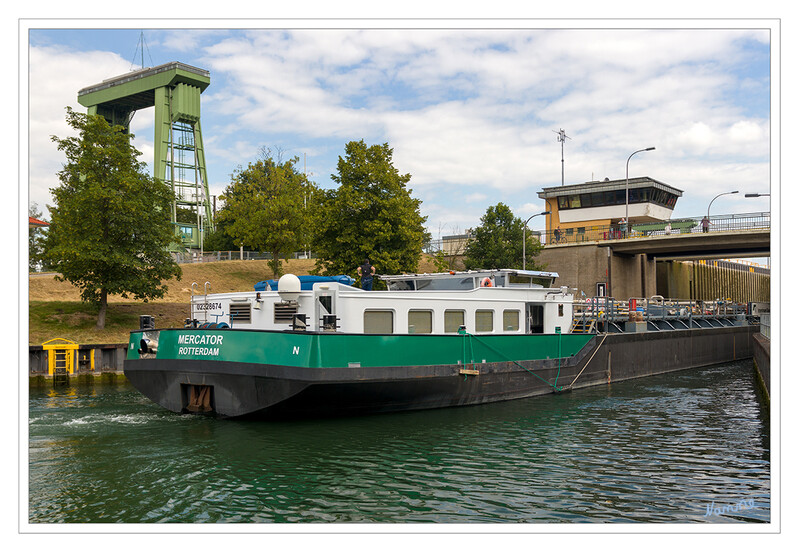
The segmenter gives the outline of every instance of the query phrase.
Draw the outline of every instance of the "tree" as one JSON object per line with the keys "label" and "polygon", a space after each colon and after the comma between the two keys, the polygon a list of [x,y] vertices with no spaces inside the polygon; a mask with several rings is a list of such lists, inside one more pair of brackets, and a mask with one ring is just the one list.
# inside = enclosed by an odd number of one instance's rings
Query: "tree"
{"label": "tree", "polygon": [[241,246],[227,231],[228,223],[223,223],[219,217],[215,217],[215,229],[206,233],[204,237],[204,249],[207,251],[238,251]]}
{"label": "tree", "polygon": [[[466,270],[477,269],[522,268],[522,240],[524,223],[521,218],[515,217],[508,206],[500,202],[496,206],[490,206],[481,218],[481,225],[473,231],[474,238],[466,246],[464,263]],[[530,235],[528,230],[526,247],[527,265],[532,271],[541,269],[533,261],[540,251],[541,245],[539,241]]]}
{"label": "tree", "polygon": [[406,187],[411,178],[410,174],[400,175],[392,161],[393,150],[387,144],[367,146],[364,141],[352,141],[345,145],[345,158],[340,157],[337,165],[338,173],[330,176],[340,187],[326,192],[317,210],[315,246],[318,257],[316,271],[325,274],[353,274],[367,257],[380,273],[394,274],[416,270],[424,243],[430,238],[423,225],[426,219],[420,213],[420,200],[411,197],[411,190]]}
{"label": "tree", "polygon": [[97,329],[104,329],[108,295],[113,294],[144,300],[163,297],[168,288],[162,282],[175,277],[180,278],[181,271],[168,252],[167,247],[176,240],[170,217],[172,193],[168,185],[147,175],[145,163],[138,161],[140,154],[131,144],[131,136],[120,126],[110,126],[104,118],[77,113],[67,107],[67,122],[77,132],[77,136],[61,139],[51,136],[60,151],[65,153],[67,161],[58,175],[61,185],[51,190],[56,205],[50,206],[51,222],[44,245],[44,260],[60,273],[59,279],[69,281],[80,289],[81,299],[99,306]]}
{"label": "tree", "polygon": [[[44,268],[42,263],[43,259],[43,245],[44,237],[42,234],[42,229],[38,227],[31,227],[29,230],[29,272],[35,272],[40,267]],[[33,202],[29,207],[29,216],[38,220],[42,220],[43,214],[39,209],[37,203]]]}
{"label": "tree", "polygon": [[255,250],[271,252],[272,256],[270,263],[274,277],[279,277],[281,270],[281,257],[285,257],[302,247],[304,227],[309,224],[305,212],[306,199],[314,193],[315,188],[295,166],[299,159],[294,158],[284,162],[279,157],[275,160],[269,150],[265,150],[262,159],[248,165],[246,169],[239,168],[232,176],[232,181],[222,197],[225,203],[217,216],[218,223],[235,241]]}

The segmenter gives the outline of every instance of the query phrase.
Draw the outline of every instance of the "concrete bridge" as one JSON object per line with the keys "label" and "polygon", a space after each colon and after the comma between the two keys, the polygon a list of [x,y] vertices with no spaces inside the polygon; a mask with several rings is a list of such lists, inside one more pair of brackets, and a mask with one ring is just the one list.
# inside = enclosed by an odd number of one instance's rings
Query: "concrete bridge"
{"label": "concrete bridge", "polygon": [[[631,236],[618,238],[619,234],[603,229],[600,239],[564,240],[543,247],[539,256],[539,263],[546,263],[546,269],[560,273],[559,284],[576,288],[578,295],[594,296],[604,294],[620,299],[658,295],[679,299],[708,300],[724,297],[743,302],[769,300],[769,275],[742,265],[734,268],[731,264],[705,263],[698,265],[689,261],[729,258],[770,257],[770,218],[767,213],[754,216],[733,215],[713,218],[710,232],[702,232],[700,223],[694,224],[684,233],[667,234],[664,228],[645,235],[633,232]],[[610,236],[616,239],[603,239]]]}
{"label": "concrete bridge", "polygon": [[[544,245],[535,263],[560,274],[558,284],[576,288],[578,296],[608,295],[620,299],[657,295],[677,299],[708,300],[725,297],[741,302],[770,301],[769,270],[739,264],[719,262],[693,262],[700,260],[770,257],[770,212],[711,216],[707,232],[703,231],[703,217],[675,219],[653,223],[634,224],[628,236],[619,225],[588,225],[584,228],[536,232]],[[462,257],[470,236],[464,233],[452,244],[444,240],[431,244],[428,253],[442,251],[455,262]]]}
{"label": "concrete bridge", "polygon": [[613,254],[631,256],[645,254],[649,259],[670,260],[713,259],[729,258],[770,257],[770,228],[754,228],[750,229],[671,235],[662,235],[621,240],[610,240],[606,242],[597,242],[597,246],[610,248]]}

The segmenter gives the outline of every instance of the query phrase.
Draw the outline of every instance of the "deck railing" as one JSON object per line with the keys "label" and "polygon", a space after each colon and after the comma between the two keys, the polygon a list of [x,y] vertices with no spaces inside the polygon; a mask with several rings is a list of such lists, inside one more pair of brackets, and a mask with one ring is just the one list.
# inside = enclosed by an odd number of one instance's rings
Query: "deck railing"
{"label": "deck railing", "polygon": [[622,331],[626,322],[635,322],[646,323],[647,329],[652,330],[685,329],[703,327],[715,327],[748,324],[753,322],[757,319],[749,314],[748,305],[721,299],[710,301],[696,301],[672,299],[666,299],[660,296],[655,296],[648,298],[631,298],[624,302],[611,297],[598,297],[575,300],[573,304],[573,319],[575,328],[589,328],[597,332]]}

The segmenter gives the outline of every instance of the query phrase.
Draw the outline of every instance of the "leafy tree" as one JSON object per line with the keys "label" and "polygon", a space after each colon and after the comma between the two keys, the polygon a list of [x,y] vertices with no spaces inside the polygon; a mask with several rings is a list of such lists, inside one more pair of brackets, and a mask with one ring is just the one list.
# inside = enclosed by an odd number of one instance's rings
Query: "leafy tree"
{"label": "leafy tree", "polygon": [[263,159],[250,163],[246,169],[239,168],[234,175],[222,198],[226,205],[217,214],[218,225],[237,242],[258,251],[266,251],[272,254],[270,264],[275,278],[281,275],[281,257],[285,257],[303,246],[302,240],[304,228],[308,223],[305,213],[305,199],[314,192],[314,187],[295,166],[299,159],[294,158],[284,162],[279,157],[276,161],[267,149]]}
{"label": "leafy tree", "polygon": [[[522,219],[515,217],[509,207],[501,202],[494,206],[490,206],[481,218],[481,225],[473,231],[474,238],[466,246],[464,263],[466,270],[477,269],[521,268],[523,247],[522,240],[524,223]],[[530,234],[528,229],[526,248],[527,266],[532,270],[540,270],[539,266],[534,264],[534,259],[539,253],[541,246],[540,242]]]}
{"label": "leafy tree", "polygon": [[205,234],[203,243],[205,251],[238,251],[241,246],[227,231],[227,224],[222,224],[218,217],[215,221],[215,230]]}
{"label": "leafy tree", "polygon": [[[45,268],[42,266],[43,256],[43,242],[44,238],[42,228],[34,227],[29,228],[29,272],[34,272],[40,267]],[[37,203],[33,202],[29,207],[29,216],[42,221],[43,214],[39,209]]]}
{"label": "leafy tree", "polygon": [[197,224],[197,217],[196,212],[191,209],[185,207],[177,206],[176,209],[176,222],[182,223],[193,224]]}
{"label": "leafy tree", "polygon": [[424,243],[430,238],[423,225],[426,219],[420,213],[420,200],[411,197],[411,190],[406,187],[411,178],[410,174],[401,175],[392,163],[393,150],[387,144],[367,146],[364,141],[351,141],[345,147],[346,158],[338,157],[338,173],[330,176],[340,187],[327,191],[317,209],[316,232],[316,252],[318,256],[316,271],[325,274],[353,274],[364,258],[369,258],[379,273],[394,274],[416,270]]}
{"label": "leafy tree", "polygon": [[79,134],[73,138],[51,138],[65,154],[67,161],[58,175],[61,185],[51,190],[56,206],[50,206],[51,222],[44,244],[44,259],[60,274],[59,279],[69,281],[80,289],[82,300],[99,306],[97,329],[104,329],[108,295],[113,294],[144,300],[163,297],[168,287],[161,282],[181,275],[181,271],[168,252],[167,247],[176,240],[170,220],[172,193],[168,185],[147,175],[146,164],[136,159],[142,154],[131,145],[131,136],[120,126],[110,126],[104,118],[77,113],[67,108],[67,122]]}

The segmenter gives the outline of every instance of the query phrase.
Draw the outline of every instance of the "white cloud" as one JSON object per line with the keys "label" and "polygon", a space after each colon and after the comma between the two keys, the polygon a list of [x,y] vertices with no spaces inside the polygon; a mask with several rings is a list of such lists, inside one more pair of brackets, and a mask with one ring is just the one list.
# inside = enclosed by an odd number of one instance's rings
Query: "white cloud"
{"label": "white cloud", "polygon": [[716,134],[707,124],[700,122],[696,122],[688,129],[678,135],[678,141],[684,144],[689,148],[698,148],[700,152],[707,150],[710,147],[718,140]]}
{"label": "white cloud", "polygon": [[486,194],[477,192],[478,193],[473,193],[466,195],[464,199],[468,203],[479,203],[483,202],[489,198]]}
{"label": "white cloud", "polygon": [[114,53],[96,51],[78,52],[52,47],[30,47],[29,52],[30,65],[29,72],[29,143],[30,161],[28,173],[30,201],[38,204],[46,216],[45,204],[51,203],[49,190],[59,185],[56,173],[60,170],[65,159],[50,138],[54,135],[64,139],[74,133],[66,122],[66,106],[80,112],[86,111],[77,101],[78,91],[112,76],[127,72],[130,64]]}
{"label": "white cloud", "polygon": [[[489,30],[436,30],[311,31],[196,31],[165,34],[160,46],[188,54],[185,62],[211,70],[212,84],[203,95],[203,130],[211,181],[219,188],[236,165],[254,160],[261,145],[285,146],[309,153],[309,168],[324,185],[346,141],[389,142],[398,171],[412,173],[411,186],[430,218],[427,225],[475,226],[488,205],[501,201],[520,206],[519,215],[541,209],[534,192],[561,182],[560,148],[552,131],[563,127],[571,138],[565,145],[565,183],[624,176],[626,158],[634,150],[653,145],[658,149],[631,162],[631,174],[647,174],[686,191],[678,206],[698,215],[715,189],[769,181],[769,123],[765,115],[749,115],[749,105],[735,99],[744,94],[763,98],[763,80],[745,75],[738,65],[748,57],[742,46],[746,40],[768,41],[763,32],[723,30],[569,30],[553,31]],[[63,104],[74,101],[78,89],[126,71],[129,63],[113,54],[95,52],[70,54],[61,50],[35,48],[31,61],[31,183],[39,198],[53,180],[55,154],[48,135],[63,133]],[[151,156],[151,122],[136,115],[134,131],[142,137],[139,148]]]}
{"label": "white cloud", "polygon": [[762,140],[767,133],[760,125],[752,121],[738,121],[731,126],[727,132],[729,139],[735,142],[743,143],[748,145]]}

